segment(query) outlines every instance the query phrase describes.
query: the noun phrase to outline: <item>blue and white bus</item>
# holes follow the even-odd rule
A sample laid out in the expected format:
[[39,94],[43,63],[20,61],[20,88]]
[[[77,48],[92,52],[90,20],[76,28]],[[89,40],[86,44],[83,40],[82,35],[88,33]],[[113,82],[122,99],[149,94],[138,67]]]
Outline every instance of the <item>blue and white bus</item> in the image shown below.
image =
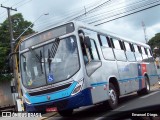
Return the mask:
[[130,40],[92,26],[87,25],[79,22],[71,22],[44,31],[27,38],[20,44],[19,52],[21,80],[21,86],[25,108],[27,112],[36,112],[49,111],[56,107],[61,116],[71,115],[74,109],[84,106],[87,106],[103,102],[107,102],[112,109],[116,108],[118,104],[118,97],[128,94],[132,92],[136,92],[141,95],[149,93],[151,85],[154,85],[158,80],[158,76],[150,48],[148,45]]

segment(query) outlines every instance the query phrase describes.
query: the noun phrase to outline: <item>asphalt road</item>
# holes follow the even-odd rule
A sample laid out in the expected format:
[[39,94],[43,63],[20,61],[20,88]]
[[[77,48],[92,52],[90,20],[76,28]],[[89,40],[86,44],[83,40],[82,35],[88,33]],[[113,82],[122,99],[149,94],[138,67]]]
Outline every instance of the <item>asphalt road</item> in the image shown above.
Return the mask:
[[107,109],[107,106],[103,104],[93,105],[94,106],[80,108],[75,110],[71,118],[65,118],[62,117],[58,114],[47,119],[50,120],[71,120],[72,117],[72,119],[77,120],[81,119],[86,120],[99,120],[103,118],[111,113],[115,112],[124,111],[130,110],[135,108],[139,108],[152,105],[159,104],[160,104],[160,90],[152,90],[151,93],[144,96],[139,96],[135,93],[131,94],[127,96],[121,97],[120,99],[118,108],[114,110],[111,110]]

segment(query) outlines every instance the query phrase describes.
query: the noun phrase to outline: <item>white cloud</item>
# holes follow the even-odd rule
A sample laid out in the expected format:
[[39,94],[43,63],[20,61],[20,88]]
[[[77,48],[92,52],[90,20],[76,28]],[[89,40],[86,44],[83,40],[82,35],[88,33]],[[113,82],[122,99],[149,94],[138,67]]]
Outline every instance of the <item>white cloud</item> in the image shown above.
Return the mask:
[[131,39],[135,41],[139,41],[145,43],[143,30],[142,28],[140,29],[135,30],[134,27],[133,27],[127,22],[122,19],[121,20],[117,20],[113,22],[108,23],[103,25],[101,25],[101,28],[105,29],[109,31],[117,34],[123,37]]
[[[30,21],[34,22],[38,17],[44,13],[49,13],[49,15],[47,16],[42,17],[37,21],[36,22],[37,27],[42,28],[48,26],[52,23],[54,24],[55,21],[59,19],[63,18],[72,13],[78,10],[82,10],[79,12],[84,12],[84,5],[90,4],[93,5],[93,4],[105,1],[106,0],[94,0],[90,1],[80,0],[56,0],[58,1],[52,0],[32,0],[32,1],[19,8],[17,12],[10,12],[13,14],[19,12],[23,13],[24,18]],[[115,20],[100,26],[101,27],[107,30],[118,34],[124,37],[132,39],[136,41],[138,41],[145,42],[144,37],[143,29],[141,24],[142,20],[144,21],[146,25],[147,35],[149,39],[155,35],[156,33],[160,32],[160,20],[159,22],[160,17],[158,11],[160,11],[160,6],[153,8],[136,14]],[[115,9],[117,8],[116,3],[120,4],[121,6],[120,2],[124,3],[122,5],[126,3],[129,4],[128,0],[122,0],[117,2],[112,2],[116,5],[109,8],[111,9]],[[9,1],[3,5],[10,6],[17,2],[21,1],[22,0],[17,0],[13,1],[11,0],[7,0]],[[0,9],[0,13],[6,10],[1,8]],[[4,18],[2,19],[0,18],[0,23],[3,22]],[[0,0],[0,4],[1,2],[1,0]],[[0,15],[1,18],[2,15]]]

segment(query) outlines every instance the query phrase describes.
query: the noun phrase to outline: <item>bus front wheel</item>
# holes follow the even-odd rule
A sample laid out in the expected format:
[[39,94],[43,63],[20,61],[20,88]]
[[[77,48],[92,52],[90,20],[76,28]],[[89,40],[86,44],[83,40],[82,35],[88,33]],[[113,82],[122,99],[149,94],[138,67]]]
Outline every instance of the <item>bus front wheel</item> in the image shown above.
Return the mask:
[[118,105],[118,94],[116,90],[116,89],[112,83],[109,83],[109,98],[108,102],[110,109],[115,109]]
[[73,109],[69,109],[69,110],[58,111],[59,114],[64,117],[68,117],[72,115],[73,111]]

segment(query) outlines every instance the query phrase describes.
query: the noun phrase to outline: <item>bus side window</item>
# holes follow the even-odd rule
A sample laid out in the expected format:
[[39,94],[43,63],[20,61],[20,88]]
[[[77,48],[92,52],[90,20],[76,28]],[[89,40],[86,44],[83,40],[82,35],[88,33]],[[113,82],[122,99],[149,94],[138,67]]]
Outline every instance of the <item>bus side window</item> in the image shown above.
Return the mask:
[[140,50],[136,44],[134,44],[134,47],[136,60],[140,62],[141,60],[142,62],[142,56],[140,52]]
[[102,52],[104,59],[109,60],[114,60],[114,56],[112,48],[112,44],[109,38],[109,37],[104,36],[102,35],[98,35],[98,37],[101,47]]
[[126,58],[125,53],[123,49],[124,49],[122,46],[121,41],[117,40],[118,39],[113,39],[113,44],[115,48],[113,49],[115,54],[116,59],[122,61],[126,61]]
[[86,67],[87,75],[90,76],[101,66],[100,56],[99,55],[96,43],[93,39],[90,39],[91,45],[89,48],[86,49],[88,49],[87,53],[89,57],[89,62],[90,60],[89,64],[86,65]]
[[154,61],[151,50],[147,48],[147,50],[149,62],[154,62]]
[[146,56],[147,55],[148,55],[147,49],[145,48],[144,48]]
[[143,47],[141,47],[143,60],[144,62],[148,62],[148,57],[145,51],[145,48]]
[[133,51],[132,46],[132,44],[127,42],[124,42],[124,43],[126,50],[126,54],[128,61],[136,61]]
[[91,58],[91,60],[100,60],[100,59],[97,48],[95,41],[92,39],[90,39],[91,45],[90,49],[89,47],[89,51]]

